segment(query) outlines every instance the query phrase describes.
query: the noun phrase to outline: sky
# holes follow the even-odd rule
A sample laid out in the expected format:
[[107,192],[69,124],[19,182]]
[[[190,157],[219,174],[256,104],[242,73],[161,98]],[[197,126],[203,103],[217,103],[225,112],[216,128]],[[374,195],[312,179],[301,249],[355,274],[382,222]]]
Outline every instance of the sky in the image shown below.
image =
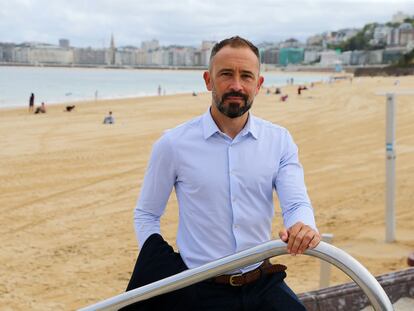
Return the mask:
[[202,40],[218,40],[239,34],[257,44],[264,41],[273,42],[294,38],[304,42],[310,36],[324,32],[348,28],[360,28],[371,22],[385,23],[392,19],[392,15],[399,10],[414,16],[414,0],[258,0],[77,0],[0,0],[0,42],[8,42],[19,43],[29,41],[57,44],[60,38],[70,39],[70,46],[103,48],[109,46],[111,34],[113,34],[116,46],[140,46],[142,41],[156,39],[164,46],[173,44],[199,46]]

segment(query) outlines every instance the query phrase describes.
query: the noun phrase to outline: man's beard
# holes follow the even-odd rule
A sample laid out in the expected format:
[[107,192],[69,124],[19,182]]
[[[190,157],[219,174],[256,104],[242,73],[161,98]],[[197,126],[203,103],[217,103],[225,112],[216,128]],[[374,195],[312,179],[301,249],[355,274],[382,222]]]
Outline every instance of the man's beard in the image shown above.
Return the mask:
[[[213,99],[214,103],[220,112],[221,112],[225,115],[230,118],[236,118],[241,116],[247,112],[252,106],[253,100],[249,100],[247,95],[235,91],[226,93],[219,99],[214,91],[213,95]],[[229,102],[225,106],[224,101],[229,97],[240,97],[244,102],[244,106],[238,102]]]

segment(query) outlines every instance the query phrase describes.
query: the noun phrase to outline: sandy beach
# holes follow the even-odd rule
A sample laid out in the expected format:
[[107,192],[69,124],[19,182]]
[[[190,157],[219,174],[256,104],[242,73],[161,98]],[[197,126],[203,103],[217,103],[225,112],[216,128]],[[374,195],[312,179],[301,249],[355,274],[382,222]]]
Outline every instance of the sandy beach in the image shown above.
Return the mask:
[[[37,115],[29,114],[26,109],[0,109],[0,207],[0,310],[71,310],[91,304],[123,292],[128,282],[138,252],[133,225],[133,211],[140,189],[152,144],[165,130],[205,112],[210,104],[210,93],[204,93],[194,97],[190,94],[107,101],[77,103],[74,112],[64,112],[62,105],[49,106],[46,114]],[[394,86],[395,78],[354,78],[352,82],[345,80],[329,84],[319,84],[297,95],[295,86],[283,87],[282,92],[289,95],[287,102],[281,102],[278,96],[261,91],[251,110],[256,115],[288,128],[299,147],[306,180],[320,232],[334,234],[333,244],[350,253],[376,275],[407,268],[406,259],[414,247],[414,96],[397,96],[396,163],[396,243],[385,243],[385,97],[375,93],[396,90],[413,90],[414,77],[399,77],[399,86]],[[288,265],[288,284],[298,293],[319,288],[319,260],[306,256],[282,256],[274,260]],[[172,195],[162,222],[163,235],[174,247],[178,216],[176,198]],[[331,285],[349,282],[348,278],[336,268],[332,268]],[[102,121],[109,110],[113,111],[117,123],[103,126]],[[275,239],[281,223],[280,210],[277,205],[273,229]]]

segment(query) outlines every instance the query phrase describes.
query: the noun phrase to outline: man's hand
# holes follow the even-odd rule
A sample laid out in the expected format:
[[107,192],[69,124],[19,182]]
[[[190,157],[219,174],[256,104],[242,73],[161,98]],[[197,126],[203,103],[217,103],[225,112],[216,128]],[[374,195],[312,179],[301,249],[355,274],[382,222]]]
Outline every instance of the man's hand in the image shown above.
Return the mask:
[[283,229],[279,231],[279,236],[283,241],[288,243],[287,248],[289,253],[293,255],[302,254],[306,249],[315,247],[320,243],[321,238],[318,232],[310,227],[306,225],[301,222],[294,223],[294,225],[287,229],[283,228]]

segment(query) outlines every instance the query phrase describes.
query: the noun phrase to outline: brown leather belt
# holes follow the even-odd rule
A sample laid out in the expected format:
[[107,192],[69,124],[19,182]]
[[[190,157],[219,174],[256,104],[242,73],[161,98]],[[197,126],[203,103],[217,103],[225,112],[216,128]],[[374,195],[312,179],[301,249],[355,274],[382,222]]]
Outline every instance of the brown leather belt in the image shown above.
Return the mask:
[[269,259],[266,259],[259,267],[251,271],[244,273],[240,274],[226,275],[221,275],[213,278],[208,281],[220,284],[224,284],[234,286],[242,286],[256,281],[263,275],[273,274],[279,272],[284,272],[287,268],[286,266],[279,264],[274,264],[270,263]]

